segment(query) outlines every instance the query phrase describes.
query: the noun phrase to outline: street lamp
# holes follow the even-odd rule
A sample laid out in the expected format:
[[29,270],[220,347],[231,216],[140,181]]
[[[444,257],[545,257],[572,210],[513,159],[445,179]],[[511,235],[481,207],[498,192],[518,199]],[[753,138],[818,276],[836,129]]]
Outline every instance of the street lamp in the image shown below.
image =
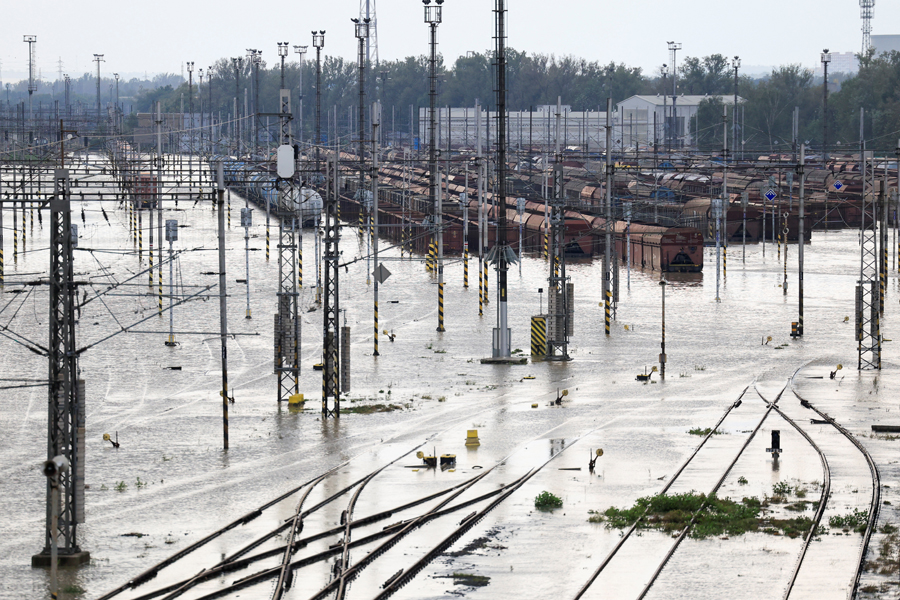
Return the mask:
[[119,77],[119,73],[113,73],[116,83],[116,103],[115,107],[116,123],[116,129],[118,132],[119,126]]
[[325,30],[321,30],[317,32],[312,30],[312,35],[313,45],[316,49],[316,57],[317,61],[316,72],[316,137],[315,141],[316,147],[316,169],[319,170],[320,152],[320,144],[322,143],[321,132],[321,51],[324,46],[324,40]]
[[188,163],[189,169],[189,185],[192,178],[192,166],[193,144],[193,105],[192,82],[192,76],[194,68],[194,61],[190,61],[186,63],[189,76],[189,113],[190,117],[189,124],[187,128],[189,136],[189,159]]
[[285,89],[285,59],[288,53],[289,49],[289,42],[277,42],[277,53],[280,58],[281,64],[281,89]]
[[672,143],[673,147],[676,143],[676,138],[678,133],[676,105],[677,97],[677,51],[682,49],[682,44],[673,41],[671,42],[667,42],[669,51],[671,52],[672,60],[673,92],[672,115],[672,125],[671,129]]
[[823,165],[828,159],[827,145],[828,131],[828,65],[831,61],[831,54],[828,49],[824,49],[821,55],[821,61],[823,65],[824,73],[823,84],[824,92],[823,123]]
[[664,278],[659,281],[662,294],[662,315],[661,338],[661,352],[659,356],[660,372],[661,381],[665,379],[665,365],[667,361],[665,346],[665,334],[666,330],[665,325],[665,291],[667,282]]
[[[668,107],[666,90],[667,86],[668,66],[667,64],[662,64],[661,72],[663,79],[663,94],[662,94],[664,103],[663,122],[663,133],[664,141],[663,146],[667,149],[668,141],[668,121],[667,117]],[[654,137],[656,137],[656,132],[654,132]]]
[[738,146],[738,140],[737,136],[738,128],[738,110],[737,112],[738,104],[738,85],[739,81],[738,76],[738,72],[741,62],[739,56],[735,56],[733,60],[734,78],[734,93],[733,116],[733,132],[732,147],[735,152]]
[[200,134],[200,151],[202,154],[202,137],[204,121],[203,117],[202,96],[202,90],[204,71],[201,67],[198,72],[199,77],[198,92],[199,106],[200,120],[199,124]]
[[307,50],[308,46],[304,45],[297,45],[293,46],[295,53],[300,54],[299,83],[299,116],[298,123],[299,133],[298,137],[302,143],[303,130],[303,59]]

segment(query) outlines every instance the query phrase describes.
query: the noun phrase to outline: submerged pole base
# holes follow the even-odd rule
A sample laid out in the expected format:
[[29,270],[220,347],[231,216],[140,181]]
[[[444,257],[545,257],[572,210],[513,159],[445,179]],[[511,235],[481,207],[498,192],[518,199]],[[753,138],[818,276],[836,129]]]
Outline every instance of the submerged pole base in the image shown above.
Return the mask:
[[175,340],[174,335],[169,335],[168,339],[165,343],[165,345],[169,347],[173,347],[177,346],[177,342]]
[[[58,554],[57,559],[58,566],[63,567],[76,567],[90,562],[90,552],[86,551],[79,551],[68,554]],[[46,553],[42,552],[32,556],[31,563],[32,568],[51,567],[51,556],[49,552]]]

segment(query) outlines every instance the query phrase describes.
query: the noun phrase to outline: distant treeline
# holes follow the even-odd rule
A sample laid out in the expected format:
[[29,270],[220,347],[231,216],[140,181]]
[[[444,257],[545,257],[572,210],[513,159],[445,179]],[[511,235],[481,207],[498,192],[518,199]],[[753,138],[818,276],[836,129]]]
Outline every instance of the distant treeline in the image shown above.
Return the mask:
[[[671,78],[614,62],[604,64],[575,57],[532,54],[509,49],[508,104],[509,110],[527,110],[538,105],[555,104],[558,96],[575,110],[604,110],[607,96],[615,103],[636,94],[671,94]],[[771,152],[790,149],[793,107],[800,108],[800,141],[821,148],[823,136],[823,80],[799,65],[785,65],[758,79],[738,75],[738,94],[747,101],[738,122],[743,124],[742,138],[748,151]],[[859,145],[859,107],[866,110],[865,131],[869,150],[894,151],[900,132],[900,52],[862,56],[860,72],[852,76],[841,74],[829,75],[829,148],[855,151]],[[428,105],[428,60],[423,56],[383,62],[367,71],[368,102],[381,99],[388,125],[393,112],[396,131],[409,131],[410,110]],[[477,100],[488,109],[495,104],[490,51],[457,58],[453,65],[439,64],[438,106],[473,106]],[[198,91],[199,71],[194,72],[194,110],[199,111],[201,93],[204,112],[209,112],[211,96],[214,111],[226,119],[233,109],[234,96],[239,93],[241,108],[245,89],[252,91],[250,62],[245,58],[239,64],[227,57],[214,62],[211,80],[207,67],[202,90]],[[677,94],[733,95],[735,88],[734,72],[728,59],[719,53],[700,58],[687,56],[678,67]],[[348,126],[358,100],[356,62],[326,55],[322,62],[322,115],[336,106],[342,129]],[[127,96],[135,111],[146,112],[159,100],[167,112],[188,110],[188,84],[177,75],[163,75],[148,81],[119,81],[120,98]],[[722,147],[722,107],[713,99],[701,105],[696,124],[701,149],[714,151]],[[281,73],[280,62],[263,62],[259,69],[259,112],[277,112]],[[315,53],[309,51],[302,67],[304,135],[310,137],[314,128],[315,102]],[[293,111],[298,112],[301,71],[298,61],[285,64],[285,86],[294,91]],[[73,82],[73,88],[86,103],[96,102],[96,79],[87,74]],[[104,78],[101,84],[102,100],[107,101],[111,81]],[[240,91],[235,87],[239,75]]]

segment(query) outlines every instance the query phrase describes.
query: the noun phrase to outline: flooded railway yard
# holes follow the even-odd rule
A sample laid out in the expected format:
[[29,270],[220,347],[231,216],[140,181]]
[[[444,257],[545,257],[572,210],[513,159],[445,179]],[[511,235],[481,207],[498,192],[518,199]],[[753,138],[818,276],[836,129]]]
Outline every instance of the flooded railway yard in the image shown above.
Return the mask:
[[[660,272],[622,269],[620,299],[610,335],[605,335],[598,260],[571,260],[566,268],[576,293],[569,361],[488,366],[496,307],[494,271],[483,318],[478,316],[477,259],[471,260],[469,288],[463,288],[463,262],[452,256],[445,265],[444,333],[437,332],[437,285],[420,256],[389,247],[378,254],[392,274],[380,287],[380,330],[379,356],[373,356],[372,285],[367,280],[366,248],[353,226],[342,227],[341,322],[351,327],[351,380],[338,420],[321,417],[322,311],[315,309],[315,229],[303,229],[304,283],[300,289],[302,410],[276,402],[277,377],[272,371],[273,322],[279,278],[275,251],[266,262],[264,221],[255,210],[249,256],[251,315],[246,317],[244,233],[238,214],[244,199],[231,192],[230,226],[226,231],[228,303],[228,375],[235,402],[229,406],[230,449],[223,452],[215,211],[208,200],[163,203],[163,217],[180,222],[175,268],[176,296],[198,295],[174,309],[175,346],[167,346],[169,313],[158,314],[157,291],[147,283],[147,257],[129,236],[127,211],[87,200],[72,216],[80,226],[74,276],[91,296],[116,282],[127,282],[81,310],[77,329],[81,374],[86,384],[85,521],[79,528],[79,545],[92,554],[89,565],[61,569],[62,598],[521,598],[845,598],[856,589],[860,597],[900,598],[897,526],[900,522],[900,438],[871,429],[871,425],[900,425],[900,378],[893,331],[900,293],[895,267],[888,279],[882,371],[857,371],[853,319],[860,250],[858,230],[814,231],[805,256],[805,331],[801,339],[789,336],[797,315],[796,244],[789,245],[788,294],[783,291],[783,257],[773,244],[731,248],[717,303],[714,248],[706,247],[703,273],[666,274],[666,379],[635,380],[658,361],[662,320]],[[47,385],[3,390],[0,497],[0,598],[39,597],[49,586],[48,571],[29,566],[43,542],[46,484],[39,468],[46,451]],[[49,226],[37,219],[13,261],[8,239],[0,318],[5,331],[40,345],[47,328],[47,288],[28,284],[47,277]],[[549,264],[535,252],[509,273],[509,316],[514,354],[530,354],[530,317],[542,311]],[[46,380],[47,360],[7,337],[1,342],[0,371],[9,380]],[[640,500],[663,492],[686,503],[662,513]],[[713,520],[712,494],[742,518]],[[447,468],[429,468],[418,455],[456,455]],[[559,508],[540,510],[535,499],[545,491],[562,500]],[[773,429],[780,432],[781,456],[770,454]],[[635,505],[641,520],[615,518]],[[470,430],[477,430],[479,445],[466,445]]]

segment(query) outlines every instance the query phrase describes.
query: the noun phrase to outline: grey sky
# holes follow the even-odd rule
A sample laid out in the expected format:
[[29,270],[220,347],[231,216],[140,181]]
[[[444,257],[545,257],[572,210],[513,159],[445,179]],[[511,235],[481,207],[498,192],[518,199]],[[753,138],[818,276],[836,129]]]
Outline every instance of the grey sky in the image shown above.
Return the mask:
[[[64,72],[74,77],[93,71],[92,54],[104,53],[103,74],[180,73],[183,61],[194,60],[196,68],[205,67],[217,58],[244,54],[247,48],[259,48],[270,65],[276,61],[276,41],[311,45],[311,29],[326,29],[325,53],[353,58],[357,49],[350,18],[358,14],[359,0],[340,0],[279,2],[272,0],[202,2],[159,0],[149,3],[94,0],[83,2],[52,0],[40,3],[19,2],[4,11],[4,34],[0,40],[3,81],[17,80],[27,76],[27,45],[21,40],[24,34],[37,34],[37,66],[45,80],[56,79],[60,57]],[[731,0],[684,0],[678,3],[655,0],[628,0],[624,2],[509,0],[509,45],[533,53],[573,54],[592,60],[621,62],[653,71],[668,60],[665,41],[674,40],[684,44],[678,59],[720,52],[730,57],[739,54],[744,65],[771,65],[799,63],[812,68],[823,47],[836,52],[858,52],[862,44],[858,0],[757,0],[748,3]],[[439,36],[441,53],[452,59],[470,50],[483,51],[492,46],[494,0],[446,0]],[[426,53],[428,36],[420,0],[378,0],[379,49],[382,60]],[[900,33],[900,3],[877,3],[872,33],[879,34]]]

